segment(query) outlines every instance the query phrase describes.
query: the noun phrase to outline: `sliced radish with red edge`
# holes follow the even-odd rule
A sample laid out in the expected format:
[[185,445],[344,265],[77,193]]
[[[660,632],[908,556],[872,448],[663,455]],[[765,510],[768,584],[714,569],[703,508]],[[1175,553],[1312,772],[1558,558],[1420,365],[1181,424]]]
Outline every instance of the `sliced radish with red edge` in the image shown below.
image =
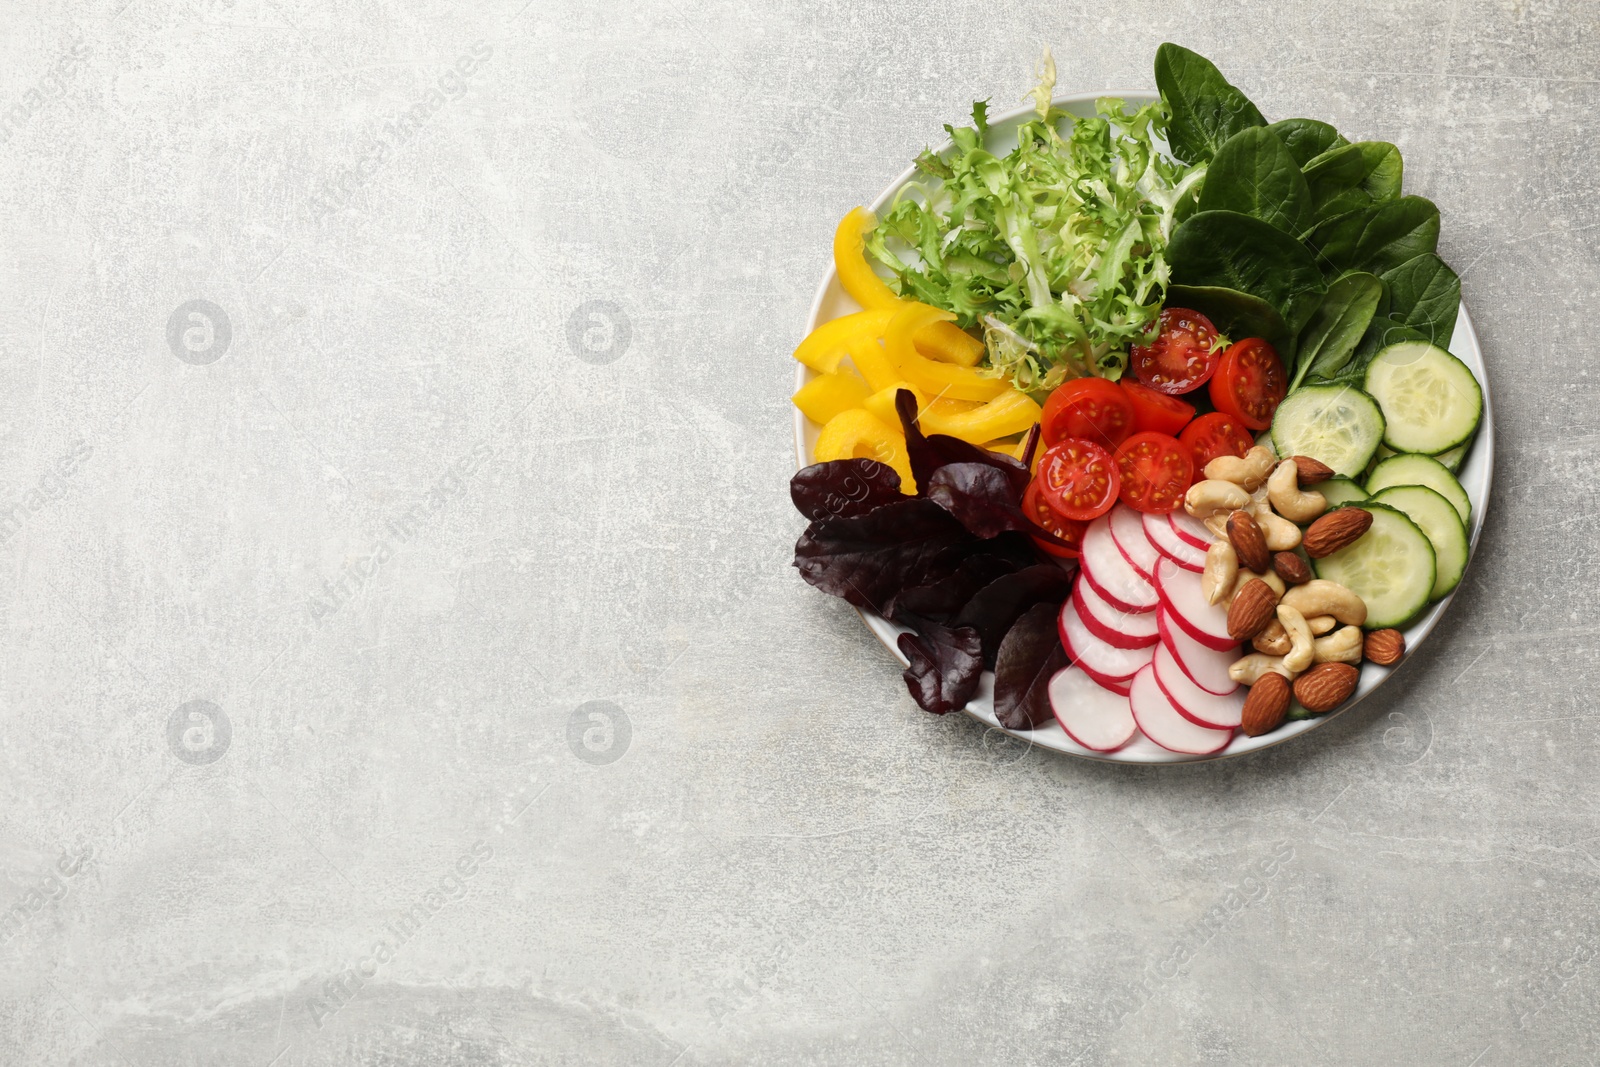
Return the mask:
[[1204,523],[1180,509],[1166,514],[1166,518],[1177,534],[1189,544],[1204,551],[1216,538]]
[[1080,573],[1074,581],[1071,599],[1084,623],[1091,633],[1115,647],[1132,649],[1146,647],[1154,644],[1160,639],[1155,612],[1130,613],[1122,611],[1104,600]]
[[1154,568],[1160,558],[1157,548],[1146,535],[1145,528],[1146,517],[1124,504],[1118,504],[1109,514],[1109,525],[1113,540],[1125,558],[1142,577],[1148,581],[1152,578]]
[[1179,627],[1165,610],[1158,613],[1158,624],[1162,646],[1168,649],[1183,672],[1201,688],[1216,695],[1226,696],[1239,688],[1229,675],[1229,668],[1241,655],[1241,647],[1236,645],[1223,652],[1200,644]]
[[1202,688],[1182,670],[1169,648],[1162,646],[1157,648],[1152,661],[1156,681],[1181,715],[1198,725],[1214,729],[1233,729],[1240,726],[1247,690],[1241,688],[1228,695],[1217,695]]
[[1186,569],[1198,572],[1203,571],[1206,555],[1205,550],[1196,548],[1180,536],[1167,520],[1166,515],[1147,515],[1144,519],[1145,533],[1160,555],[1175,562]]
[[1191,636],[1204,645],[1220,651],[1235,647],[1237,643],[1228,634],[1226,608],[1208,603],[1203,593],[1200,575],[1182,568],[1172,561],[1164,560],[1157,568],[1157,586],[1162,602],[1172,619]]
[[1084,535],[1080,558],[1080,570],[1104,600],[1121,610],[1132,612],[1152,611],[1161,602],[1152,583],[1143,578],[1117,547],[1110,532],[1108,519],[1101,517],[1090,524]]
[[1080,746],[1093,751],[1112,752],[1127,744],[1138,731],[1126,696],[1104,688],[1082,670],[1070,666],[1056,673],[1049,682],[1048,693],[1052,709],[1058,722],[1069,737]]
[[1192,755],[1208,755],[1221,751],[1231,740],[1234,731],[1212,729],[1194,723],[1180,713],[1159,686],[1151,664],[1142,669],[1133,679],[1129,696],[1130,709],[1140,730],[1157,745],[1174,752]]
[[1103,684],[1123,683],[1149,662],[1156,646],[1134,649],[1117,648],[1095,636],[1084,624],[1080,615],[1070,602],[1063,605],[1059,619],[1059,633],[1069,659]]

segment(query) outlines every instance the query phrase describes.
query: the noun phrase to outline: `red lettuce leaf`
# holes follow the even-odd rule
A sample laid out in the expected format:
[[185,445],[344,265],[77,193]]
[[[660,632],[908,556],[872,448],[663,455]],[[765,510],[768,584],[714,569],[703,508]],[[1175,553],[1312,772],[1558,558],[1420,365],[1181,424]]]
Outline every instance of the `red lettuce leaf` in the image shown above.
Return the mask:
[[1047,685],[1053,675],[1069,663],[1059,637],[1056,618],[1059,608],[1048,603],[1037,603],[1020,616],[1002,641],[995,668],[994,710],[999,723],[1009,730],[1031,730],[1047,724],[1052,718]]
[[986,464],[961,462],[947,464],[937,469],[929,479],[926,496],[947,510],[977,537],[986,539],[1009,531],[1030,532],[1038,527],[1022,514],[1006,473]]
[[856,517],[867,513],[882,505],[902,499],[900,476],[890,467],[873,459],[857,458],[830,461],[809,466],[796,473],[790,483],[791,497],[797,509],[810,521],[830,517]]
[[901,591],[887,604],[888,617],[904,625],[916,627],[922,618],[945,623],[959,613],[973,595],[999,577],[1020,569],[1017,562],[1002,555],[986,554],[969,556],[947,577],[926,585],[915,586]]
[[912,696],[925,711],[942,715],[965,706],[975,693],[983,670],[980,641],[977,632],[970,628],[948,628],[925,620],[919,625],[919,634],[905,633],[898,638],[898,646],[910,663],[902,675]]
[[918,425],[915,395],[910,390],[902,389],[896,392],[896,409],[904,429],[912,473],[917,484],[919,495],[926,495],[933,475],[942,466],[953,463],[977,463],[992,467],[1005,474],[1014,491],[1014,502],[1019,504],[1031,478],[1030,469],[1017,460],[948,435],[925,436]]
[[902,589],[935,581],[953,572],[964,556],[962,549],[973,538],[946,510],[926,499],[903,498],[860,516],[823,518],[813,521],[796,544],[794,564],[805,581],[822,591],[881,613],[892,597]]
[[973,595],[954,620],[956,626],[969,626],[977,630],[981,637],[985,664],[994,668],[1001,644],[1018,619],[1036,606],[1049,606],[1057,610],[1066,599],[1071,585],[1069,573],[1053,563],[1035,565],[998,578]]

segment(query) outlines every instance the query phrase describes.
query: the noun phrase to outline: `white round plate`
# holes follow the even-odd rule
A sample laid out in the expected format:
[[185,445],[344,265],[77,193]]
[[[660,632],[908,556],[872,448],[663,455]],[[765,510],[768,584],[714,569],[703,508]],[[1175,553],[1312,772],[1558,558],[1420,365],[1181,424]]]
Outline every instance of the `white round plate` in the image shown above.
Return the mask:
[[[1260,750],[1305,734],[1351,708],[1383,684],[1397,667],[1385,669],[1369,662],[1362,666],[1359,684],[1353,697],[1333,713],[1292,722],[1269,734],[1253,738],[1237,733],[1225,750],[1208,756],[1191,756],[1166,751],[1142,736],[1117,752],[1100,754],[1080,747],[1053,721],[1035,731],[1004,731],[1042,747],[1075,756],[1116,763],[1151,764],[1221,759]],[[1469,530],[1471,548],[1475,551],[1484,522],[1493,471],[1494,427],[1489,385],[1477,337],[1466,307],[1462,305],[1448,349],[1471,369],[1483,389],[1484,410],[1481,426],[1465,462],[1456,474],[1472,503]],[[862,309],[843,290],[831,263],[814,298],[806,332],[828,321]],[[1136,107],[1159,98],[1149,90],[1107,91],[1058,97],[1054,104],[1073,116],[1093,117],[1096,99],[1115,96]],[[1003,154],[1015,146],[1015,130],[1020,121],[1035,113],[1029,106],[991,120],[989,147]],[[1454,594],[1434,604],[1427,613],[1405,630],[1408,657],[1427,638],[1449,606]],[[899,634],[907,631],[871,611],[859,611],[873,633],[903,666],[907,662],[895,645]],[[985,672],[976,697],[963,710],[995,729],[1001,729],[992,710],[993,674]],[[798,459],[801,467],[811,464],[818,429],[796,409],[793,421]],[[916,173],[908,168],[868,206],[880,214]],[[815,376],[809,368],[797,365],[796,389]]]

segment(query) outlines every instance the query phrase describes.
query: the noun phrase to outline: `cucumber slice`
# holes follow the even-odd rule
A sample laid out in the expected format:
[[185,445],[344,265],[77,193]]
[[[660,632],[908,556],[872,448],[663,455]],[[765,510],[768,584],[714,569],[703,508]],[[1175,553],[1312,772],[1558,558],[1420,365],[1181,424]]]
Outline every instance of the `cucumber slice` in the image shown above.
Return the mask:
[[1478,426],[1483,410],[1482,391],[1471,372],[1461,361],[1443,349],[1420,340],[1393,344],[1377,353],[1366,371],[1365,390],[1377,400],[1385,419],[1384,443],[1398,452],[1439,454],[1466,442]]
[[1368,494],[1355,482],[1349,478],[1336,476],[1312,487],[1317,491],[1323,494],[1330,509],[1349,503],[1358,503],[1368,499]]
[[1403,627],[1427,607],[1437,575],[1433,546],[1421,529],[1402,512],[1388,505],[1370,502],[1357,505],[1372,514],[1373,522],[1367,533],[1351,545],[1311,563],[1317,575],[1344,585],[1361,597],[1367,607],[1366,629]]
[[1389,487],[1401,485],[1421,485],[1436,491],[1455,507],[1464,525],[1470,522],[1471,506],[1469,497],[1453,474],[1438,460],[1431,456],[1411,454],[1401,454],[1380,462],[1373,470],[1366,482],[1366,491],[1374,495]]
[[1403,485],[1385,489],[1372,498],[1374,502],[1391,506],[1405,513],[1427,536],[1434,549],[1436,564],[1436,574],[1431,596],[1436,600],[1453,591],[1459,583],[1466,568],[1469,552],[1469,543],[1466,529],[1454,506],[1435,490],[1420,485]]
[[1453,474],[1459,471],[1461,465],[1471,444],[1470,440],[1448,451],[1438,454],[1435,458]]
[[1279,456],[1304,455],[1318,460],[1332,468],[1336,474],[1352,477],[1363,471],[1384,436],[1384,417],[1377,403],[1364,392],[1348,386],[1305,386],[1290,395],[1278,406],[1271,429],[1274,448]]

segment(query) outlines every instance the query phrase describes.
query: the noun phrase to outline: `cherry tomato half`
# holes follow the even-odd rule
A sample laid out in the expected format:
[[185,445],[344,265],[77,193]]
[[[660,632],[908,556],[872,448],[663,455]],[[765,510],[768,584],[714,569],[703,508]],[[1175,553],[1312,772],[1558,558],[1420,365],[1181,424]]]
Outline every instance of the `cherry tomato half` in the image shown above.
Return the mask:
[[1134,411],[1126,395],[1115,383],[1099,377],[1083,377],[1066,382],[1054,390],[1046,400],[1041,418],[1044,443],[1048,446],[1068,438],[1081,438],[1113,451],[1133,430]]
[[1179,436],[1179,441],[1190,449],[1193,456],[1193,469],[1200,473],[1212,459],[1222,456],[1242,456],[1254,445],[1254,439],[1237,418],[1222,412],[1215,412],[1198,417],[1185,428]]
[[1119,384],[1133,407],[1135,432],[1151,431],[1176,436],[1196,414],[1194,406],[1176,398],[1154,391],[1124,376]]
[[1041,528],[1059,538],[1070,543],[1073,547],[1056,544],[1039,537],[1033,537],[1034,544],[1042,551],[1057,558],[1077,558],[1083,536],[1088,526],[1087,522],[1065,518],[1056,513],[1044,500],[1038,480],[1033,480],[1029,485],[1023,497],[1022,508],[1023,514]]
[[1249,429],[1259,431],[1269,428],[1276,409],[1287,393],[1287,376],[1283,365],[1274,348],[1263,338],[1246,338],[1231,345],[1224,353],[1209,386],[1209,395],[1217,410],[1234,416]]
[[1173,511],[1182,504],[1186,493],[1193,481],[1194,465],[1191,451],[1171,435],[1153,432],[1141,432],[1130,437],[1117,452],[1116,460],[1121,478],[1120,500],[1136,510],[1147,513],[1161,513]]
[[1036,478],[1042,500],[1063,518],[1084,521],[1091,520],[1109,511],[1116,501],[1120,490],[1120,476],[1116,462],[1107,450],[1092,442],[1076,438],[1068,438],[1051,446],[1041,459]]
[[1131,366],[1140,383],[1158,392],[1170,395],[1182,394],[1196,389],[1211,378],[1216,369],[1219,357],[1214,351],[1217,339],[1217,330],[1208,318],[1190,309],[1168,307],[1161,312],[1159,334],[1151,346],[1134,345],[1131,350]]

